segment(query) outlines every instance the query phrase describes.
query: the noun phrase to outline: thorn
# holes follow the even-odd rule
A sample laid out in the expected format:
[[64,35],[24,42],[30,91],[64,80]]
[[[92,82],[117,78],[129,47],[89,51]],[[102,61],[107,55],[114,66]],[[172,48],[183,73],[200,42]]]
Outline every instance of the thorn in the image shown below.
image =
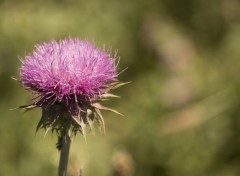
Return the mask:
[[104,94],[100,96],[104,98],[112,97],[115,98],[119,98],[121,97],[113,94],[107,93]]
[[48,127],[45,132],[44,137],[45,138],[50,128],[51,127]]
[[93,122],[95,118],[95,114],[91,111],[93,110],[87,109],[87,120],[90,127],[91,131],[94,137],[95,135],[94,122]]
[[102,122],[103,133],[106,134],[105,124],[104,119],[99,109],[95,108],[95,110],[99,117],[101,122]]
[[15,107],[15,108],[8,109],[12,111],[13,110],[19,109],[19,107]]
[[18,81],[18,79],[13,76],[10,78],[16,81]]
[[113,112],[122,116],[124,116],[124,115],[113,109],[103,106],[99,103],[93,103],[92,106],[98,109],[105,110]]

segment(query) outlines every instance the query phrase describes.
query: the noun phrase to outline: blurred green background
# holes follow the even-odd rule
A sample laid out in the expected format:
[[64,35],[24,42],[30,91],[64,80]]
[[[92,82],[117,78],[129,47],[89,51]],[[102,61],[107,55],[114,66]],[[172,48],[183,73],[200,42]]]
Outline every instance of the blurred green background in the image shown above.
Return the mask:
[[23,57],[32,51],[36,43],[47,41],[53,38],[58,40],[70,36],[94,40],[98,46],[106,45],[118,50],[121,58],[120,70],[129,67],[118,79],[133,82],[115,91],[122,98],[109,101],[106,105],[123,113],[126,117],[120,117],[111,113],[105,113],[107,135],[87,136],[87,145],[81,135],[73,139],[69,165],[69,175],[77,175],[80,168],[84,168],[84,175],[91,176],[240,176],[240,170],[240,12],[240,0],[137,0],[133,1],[125,0],[91,0],[87,1],[79,0],[0,0],[0,127],[0,176],[51,176],[57,174],[57,170],[59,153],[55,148],[57,137],[48,133],[45,138],[43,129],[35,137],[35,129],[41,114],[40,109],[25,113],[21,110],[8,110],[21,105],[28,104],[31,100],[31,94],[25,91],[18,82],[11,79],[12,76],[19,77],[20,62],[17,57]]

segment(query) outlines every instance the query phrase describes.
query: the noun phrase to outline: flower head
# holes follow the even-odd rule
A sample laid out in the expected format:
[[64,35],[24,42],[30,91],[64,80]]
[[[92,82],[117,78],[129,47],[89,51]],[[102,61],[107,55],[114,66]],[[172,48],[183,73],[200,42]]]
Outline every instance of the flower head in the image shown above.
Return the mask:
[[100,109],[116,111],[98,104],[101,100],[107,97],[111,97],[115,96],[107,92],[118,87],[124,83],[117,82],[117,66],[116,61],[118,60],[116,54],[114,56],[102,49],[98,48],[93,44],[86,40],[84,40],[67,38],[58,42],[53,40],[47,43],[43,43],[35,46],[35,49],[32,54],[26,56],[20,69],[20,82],[25,88],[33,92],[35,101],[33,104],[25,106],[21,106],[21,108],[30,109],[37,107],[41,107],[43,110],[43,114],[37,128],[43,127],[48,129],[59,130],[66,124],[66,120],[70,124],[75,132],[81,131],[84,135],[86,123],[92,126],[91,122],[96,118],[101,122],[104,130],[104,122],[101,114]]
[[23,86],[40,94],[40,100],[37,105],[53,103],[57,101],[69,101],[74,96],[80,96],[87,99],[103,94],[109,82],[116,81],[117,74],[115,62],[117,58],[112,58],[110,55],[87,41],[83,41],[76,39],[68,38],[57,43],[54,39],[48,43],[44,43],[35,47],[33,54],[26,56],[26,60],[24,61],[20,71],[21,82]]

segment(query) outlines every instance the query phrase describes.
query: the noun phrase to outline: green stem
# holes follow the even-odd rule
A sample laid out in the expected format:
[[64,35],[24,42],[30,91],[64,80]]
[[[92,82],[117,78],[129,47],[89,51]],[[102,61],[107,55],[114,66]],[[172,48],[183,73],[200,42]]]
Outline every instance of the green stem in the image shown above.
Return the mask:
[[68,128],[62,135],[62,144],[60,154],[59,166],[58,171],[58,176],[66,176],[67,174],[67,169],[69,154],[70,146],[71,142],[70,133],[70,128]]

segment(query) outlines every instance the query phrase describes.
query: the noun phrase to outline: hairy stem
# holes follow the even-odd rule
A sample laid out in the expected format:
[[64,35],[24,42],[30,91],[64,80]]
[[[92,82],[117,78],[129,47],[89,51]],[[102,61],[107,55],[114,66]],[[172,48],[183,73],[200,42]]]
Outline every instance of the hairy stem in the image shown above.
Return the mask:
[[66,176],[67,174],[67,169],[69,154],[70,146],[71,142],[70,133],[70,128],[66,129],[65,130],[62,134],[61,139],[62,137],[62,141],[61,145],[62,143],[60,154],[59,166],[58,171],[58,176]]

